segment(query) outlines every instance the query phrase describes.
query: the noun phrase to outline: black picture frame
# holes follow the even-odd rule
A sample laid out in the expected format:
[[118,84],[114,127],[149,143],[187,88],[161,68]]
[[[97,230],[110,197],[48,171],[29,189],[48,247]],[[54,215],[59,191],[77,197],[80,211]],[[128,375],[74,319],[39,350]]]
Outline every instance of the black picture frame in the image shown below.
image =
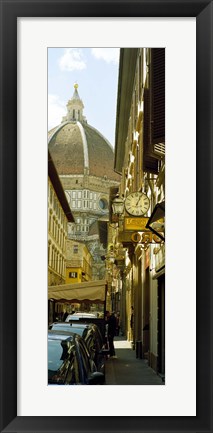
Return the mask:
[[[1,188],[1,227],[0,318],[1,369],[0,424],[0,432],[104,432],[169,432],[213,432],[212,411],[212,344],[213,338],[211,314],[213,309],[212,300],[212,244],[212,205],[213,199],[212,178],[213,160],[212,134],[213,88],[212,84],[213,70],[213,2],[208,0],[154,0],[102,1],[62,0],[40,1],[0,0],[1,56],[1,107],[0,111],[1,123],[1,172],[0,184]],[[117,417],[108,416],[104,417],[48,417],[17,417],[17,243],[17,71],[17,17],[79,17],[196,17],[196,46],[197,64],[196,68],[197,78],[196,91],[197,95],[196,166],[197,174],[196,197],[197,224],[196,228],[197,244],[197,271],[196,275],[197,289],[197,387],[196,391],[197,405],[197,415],[193,417],[158,417],[139,416]],[[190,369],[190,362],[184,353],[186,369]],[[182,356],[177,343],[177,356]],[[190,231],[190,220],[185,224]]]

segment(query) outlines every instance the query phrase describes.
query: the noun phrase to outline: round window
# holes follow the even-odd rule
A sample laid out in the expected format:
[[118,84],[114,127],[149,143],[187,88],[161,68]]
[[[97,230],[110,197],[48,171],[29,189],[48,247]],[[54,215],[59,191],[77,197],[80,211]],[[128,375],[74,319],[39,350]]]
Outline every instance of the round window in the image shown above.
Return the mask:
[[99,207],[103,210],[109,209],[108,208],[108,203],[106,199],[105,198],[101,198],[99,201]]

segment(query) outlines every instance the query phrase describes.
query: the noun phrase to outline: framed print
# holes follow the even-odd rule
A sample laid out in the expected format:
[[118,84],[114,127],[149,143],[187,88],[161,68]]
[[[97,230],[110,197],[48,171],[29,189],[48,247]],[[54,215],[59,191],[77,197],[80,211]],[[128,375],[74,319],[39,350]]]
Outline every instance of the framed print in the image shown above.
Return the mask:
[[[31,1],[27,2],[0,0],[1,8],[1,222],[1,406],[1,432],[84,432],[91,431],[118,432],[175,431],[212,432],[212,322],[211,318],[212,298],[212,146],[212,31],[213,9],[212,1],[155,1],[124,2],[78,1]],[[167,359],[168,382],[162,387],[114,387],[96,387],[93,392],[87,387],[71,387],[74,391],[55,386],[52,391],[46,385],[45,369],[46,363],[46,328],[43,335],[41,323],[46,323],[47,316],[46,281],[46,192],[44,186],[47,170],[47,160],[45,156],[47,141],[47,48],[52,47],[91,47],[99,46],[124,47],[165,47],[170,54],[166,56],[166,87],[175,91],[167,100],[169,106],[171,98],[174,107],[176,132],[169,124],[172,116],[166,118],[168,139],[177,143],[175,151],[171,147],[168,151],[173,165],[178,154],[181,170],[169,170],[167,192],[173,199],[175,214],[168,229],[169,236],[168,263],[171,268],[167,283],[168,300],[166,321],[175,334],[167,333],[168,350]],[[174,44],[171,50],[171,36],[174,35]],[[174,308],[178,298],[178,313]],[[177,70],[172,69],[173,59]],[[171,325],[175,316],[176,326]]]

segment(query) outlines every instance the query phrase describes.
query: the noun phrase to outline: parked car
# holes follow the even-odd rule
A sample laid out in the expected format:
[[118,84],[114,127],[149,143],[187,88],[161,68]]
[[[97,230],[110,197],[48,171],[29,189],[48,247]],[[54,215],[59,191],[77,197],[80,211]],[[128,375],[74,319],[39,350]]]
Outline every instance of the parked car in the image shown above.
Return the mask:
[[61,385],[100,385],[104,384],[105,380],[103,373],[97,371],[94,361],[91,358],[84,342],[81,336],[77,334],[64,332],[60,331],[48,331],[48,384]]
[[55,331],[64,331],[68,333],[76,333],[80,335],[84,340],[91,357],[91,358],[95,363],[97,370],[101,372],[105,375],[105,361],[106,351],[104,350],[103,341],[100,331],[97,325],[92,323],[60,322],[55,322],[49,325],[49,329]]
[[77,313],[69,314],[68,314],[67,318],[66,316],[65,322],[69,322],[71,320],[79,320],[81,318],[92,319],[97,317],[97,314],[92,313],[76,312]]

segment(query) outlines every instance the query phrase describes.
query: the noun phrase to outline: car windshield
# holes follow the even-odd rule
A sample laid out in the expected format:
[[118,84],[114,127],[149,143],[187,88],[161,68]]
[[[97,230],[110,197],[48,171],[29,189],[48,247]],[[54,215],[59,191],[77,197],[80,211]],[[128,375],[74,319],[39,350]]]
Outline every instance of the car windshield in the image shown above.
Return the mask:
[[76,327],[73,327],[73,332],[74,332],[83,337],[83,340],[87,334],[87,328],[85,327],[78,327],[80,328]]
[[51,324],[50,329],[56,331],[54,330],[69,332],[73,333],[77,333],[78,335],[83,336],[84,330],[86,328],[82,327],[76,327],[69,324],[59,324],[56,323],[52,325]]

